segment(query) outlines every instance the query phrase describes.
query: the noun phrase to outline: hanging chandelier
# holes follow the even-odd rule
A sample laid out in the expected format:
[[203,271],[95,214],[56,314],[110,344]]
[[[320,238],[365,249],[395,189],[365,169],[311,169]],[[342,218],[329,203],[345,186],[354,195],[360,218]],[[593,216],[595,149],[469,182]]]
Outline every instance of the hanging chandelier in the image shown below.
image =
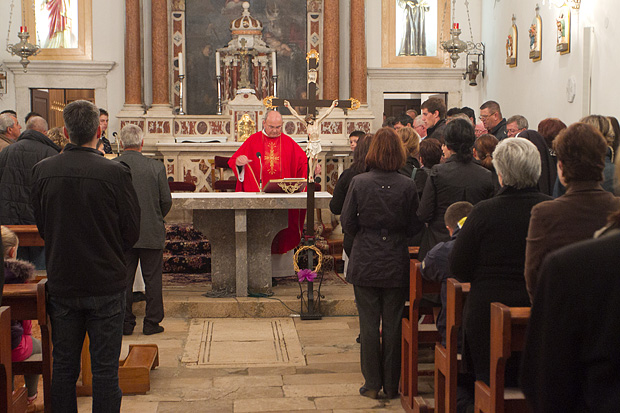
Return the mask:
[[441,48],[450,55],[452,62],[452,66],[455,67],[461,53],[466,53],[466,71],[463,75],[463,79],[469,79],[470,86],[477,86],[476,78],[480,73],[484,78],[485,68],[485,47],[482,42],[476,43],[473,40],[473,33],[471,23],[468,0],[463,0],[466,8],[471,41],[466,42],[459,38],[462,32],[459,27],[459,23],[454,22],[456,5],[456,0],[452,0],[452,8],[451,12],[452,22],[452,26],[450,30],[450,39],[446,41],[441,41]]
[[[28,40],[30,36],[26,26],[20,26],[20,31],[18,35],[20,42],[13,44],[9,44],[10,33],[12,21],[14,4],[14,0],[12,0],[9,17],[9,25],[7,37],[7,51],[13,55],[21,57],[20,63],[22,64],[25,73],[27,71],[27,67],[30,62],[28,58],[39,53],[40,47],[29,42]],[[24,21],[25,11],[22,9],[22,21]]]

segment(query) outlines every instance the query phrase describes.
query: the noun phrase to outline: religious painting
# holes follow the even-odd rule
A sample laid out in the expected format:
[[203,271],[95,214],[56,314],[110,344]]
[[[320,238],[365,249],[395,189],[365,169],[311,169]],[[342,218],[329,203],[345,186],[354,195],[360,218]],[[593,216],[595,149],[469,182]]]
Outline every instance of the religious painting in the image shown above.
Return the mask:
[[7,75],[6,73],[0,65],[0,96],[1,96],[7,93]]
[[540,61],[542,58],[542,22],[541,18],[539,14],[539,8],[537,4],[536,10],[536,14],[533,20],[528,32],[529,38],[529,58],[533,61]]
[[[226,47],[231,40],[230,23],[243,15],[242,0],[185,0],[186,55],[186,70],[187,104],[186,113],[192,115],[211,115],[217,113],[216,54],[216,49]],[[262,38],[268,46],[277,52],[278,95],[290,99],[306,98],[306,68],[308,9],[306,0],[250,0],[249,12],[253,18],[261,22],[263,27]]]
[[570,42],[571,20],[571,15],[570,6],[565,5],[559,9],[559,13],[556,19],[556,51],[561,54],[565,54],[570,53]]
[[517,49],[518,42],[516,20],[516,18],[513,14],[512,23],[506,41],[506,64],[510,67],[517,67]]
[[449,66],[448,58],[441,48],[441,42],[449,39],[450,10],[448,2],[440,0],[382,0],[382,67],[442,67]]
[[22,0],[22,6],[25,12],[25,25],[30,34],[30,43],[36,43],[41,49],[40,53],[36,56],[31,57],[31,59],[50,60],[92,60],[92,0]]

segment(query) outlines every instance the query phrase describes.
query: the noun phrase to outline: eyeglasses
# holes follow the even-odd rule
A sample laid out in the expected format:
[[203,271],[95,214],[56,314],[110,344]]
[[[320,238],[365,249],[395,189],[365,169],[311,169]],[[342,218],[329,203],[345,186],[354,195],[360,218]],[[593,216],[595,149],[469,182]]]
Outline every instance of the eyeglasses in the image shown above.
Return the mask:
[[494,114],[498,112],[493,112],[495,113],[492,113],[488,115],[482,115],[482,113],[479,117],[480,120],[484,120],[489,117],[494,115]]

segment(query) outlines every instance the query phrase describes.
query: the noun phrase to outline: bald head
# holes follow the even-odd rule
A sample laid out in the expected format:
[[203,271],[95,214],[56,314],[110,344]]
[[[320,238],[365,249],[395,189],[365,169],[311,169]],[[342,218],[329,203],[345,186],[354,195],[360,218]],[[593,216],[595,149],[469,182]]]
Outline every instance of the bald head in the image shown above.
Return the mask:
[[48,128],[48,124],[46,120],[43,118],[39,116],[33,116],[28,119],[28,120],[26,124],[26,129],[29,130],[34,130],[43,133],[43,134],[47,133]]
[[280,113],[272,110],[267,112],[263,125],[264,132],[268,137],[272,138],[276,138],[280,136],[282,132],[282,126],[283,122],[282,117]]

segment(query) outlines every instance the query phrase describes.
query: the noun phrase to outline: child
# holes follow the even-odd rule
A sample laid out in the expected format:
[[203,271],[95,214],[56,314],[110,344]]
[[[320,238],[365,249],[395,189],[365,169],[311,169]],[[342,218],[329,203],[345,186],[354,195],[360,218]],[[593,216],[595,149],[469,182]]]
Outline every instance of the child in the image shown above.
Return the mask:
[[422,263],[421,270],[422,277],[430,281],[441,282],[441,297],[442,307],[439,313],[436,324],[438,330],[442,338],[442,344],[445,345],[446,337],[446,280],[451,276],[449,270],[449,258],[458,232],[464,223],[466,218],[473,208],[471,203],[464,201],[460,201],[449,206],[444,216],[444,220],[446,227],[450,233],[451,239],[446,242],[441,242],[434,246],[427,254]]
[[[24,283],[33,277],[34,271],[34,266],[28,262],[16,259],[18,244],[18,239],[15,233],[6,227],[1,225],[1,232],[4,261],[5,284],[13,284]],[[20,321],[12,320],[11,327],[11,336],[12,358],[12,362],[18,362],[26,360],[35,354],[42,353],[41,341],[32,337],[31,326],[31,320],[26,320]],[[24,377],[27,389],[29,410],[34,406],[34,402],[38,395],[37,391],[39,375],[26,375]]]

